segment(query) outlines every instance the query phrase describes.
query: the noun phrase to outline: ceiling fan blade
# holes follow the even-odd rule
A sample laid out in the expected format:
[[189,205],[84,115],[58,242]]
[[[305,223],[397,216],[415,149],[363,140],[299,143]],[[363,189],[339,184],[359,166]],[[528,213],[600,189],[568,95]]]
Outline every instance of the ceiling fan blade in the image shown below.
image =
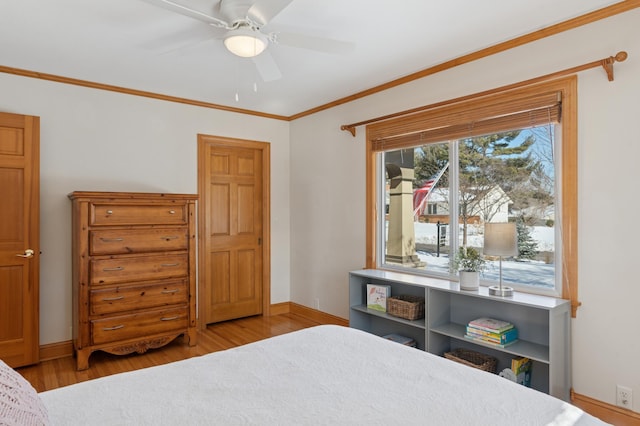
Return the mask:
[[268,50],[263,52],[259,55],[251,58],[255,65],[263,81],[267,82],[277,80],[281,78],[282,76],[281,72],[278,66]]
[[283,33],[277,32],[269,35],[273,41],[278,44],[312,50],[327,53],[342,54],[352,52],[355,48],[355,43],[319,37],[290,33]]
[[211,43],[214,39],[212,38],[205,38],[207,39],[202,39],[181,45],[175,46],[162,51],[157,55],[185,55],[190,53],[188,52],[199,48],[206,43]]
[[228,30],[223,30],[219,28],[194,22],[194,24],[184,29],[167,34],[156,36],[151,40],[145,42],[139,45],[145,49],[163,54],[169,53],[210,40],[214,40],[221,37]]
[[292,2],[294,0],[258,0],[251,6],[247,12],[247,17],[252,21],[263,27]]
[[218,27],[230,29],[231,28],[229,24],[223,20],[215,17],[203,12],[193,9],[175,1],[169,0],[142,0],[148,3],[152,4],[188,17],[193,18],[211,25]]

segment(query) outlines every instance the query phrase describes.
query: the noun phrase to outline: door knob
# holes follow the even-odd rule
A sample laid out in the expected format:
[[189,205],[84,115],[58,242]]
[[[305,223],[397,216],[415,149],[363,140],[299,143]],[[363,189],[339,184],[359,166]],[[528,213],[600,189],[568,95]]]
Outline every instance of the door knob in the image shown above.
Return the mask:
[[24,252],[24,254],[16,254],[16,256],[25,258],[29,258],[33,257],[34,253],[34,250],[30,249],[26,249]]

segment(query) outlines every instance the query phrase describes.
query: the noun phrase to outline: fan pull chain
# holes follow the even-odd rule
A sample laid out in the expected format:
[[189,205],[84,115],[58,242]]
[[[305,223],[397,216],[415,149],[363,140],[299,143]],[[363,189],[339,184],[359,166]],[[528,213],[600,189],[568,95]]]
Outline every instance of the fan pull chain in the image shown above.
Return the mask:
[[236,60],[235,63],[236,72],[235,73],[235,77],[234,75],[236,89],[235,94],[235,101],[239,103],[239,82],[240,68],[240,64],[238,60]]

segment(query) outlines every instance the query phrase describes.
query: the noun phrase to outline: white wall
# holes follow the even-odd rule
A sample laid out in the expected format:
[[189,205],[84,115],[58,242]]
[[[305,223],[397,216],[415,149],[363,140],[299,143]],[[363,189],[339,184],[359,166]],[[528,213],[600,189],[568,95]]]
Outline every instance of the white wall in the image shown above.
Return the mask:
[[[640,89],[640,9],[461,66],[291,123],[291,301],[312,307],[318,298],[321,311],[348,318],[348,271],[364,267],[365,233],[365,157],[364,128],[358,128],[356,138],[339,129],[341,125],[486,90],[591,62],[626,50],[630,55],[628,61],[615,65],[615,81],[609,83],[601,67],[579,73],[579,250],[579,296],[582,306],[572,323],[573,385],[576,392],[615,405],[615,384],[623,384],[640,393],[640,371],[634,363],[640,350],[638,334],[640,285],[635,269],[638,217],[637,182],[640,178],[638,122]],[[634,411],[640,411],[640,398],[635,398]]]
[[[277,303],[289,300],[321,310],[347,319],[348,315],[347,271],[364,267],[365,231],[364,129],[360,127],[356,138],[338,129],[341,125],[513,83],[599,59],[626,49],[630,59],[615,66],[616,81],[609,83],[600,67],[579,74],[579,277],[581,309],[573,322],[573,381],[576,392],[610,403],[615,403],[615,384],[622,384],[640,392],[640,370],[633,364],[640,350],[637,330],[640,287],[634,265],[637,218],[636,182],[640,176],[640,145],[636,128],[640,86],[640,9],[459,67],[289,123],[9,75],[0,73],[0,111],[41,116],[41,127],[41,344],[70,340],[71,314],[70,204],[66,194],[75,190],[197,192],[197,133],[266,141],[272,143],[272,283],[271,302]],[[634,411],[640,411],[640,398],[635,398]]]
[[289,122],[274,120],[44,81],[4,74],[0,74],[0,111],[39,116],[41,120],[41,263],[40,344],[71,340],[72,319],[71,244],[71,204],[66,194],[76,190],[197,193],[197,133],[271,142],[271,161],[279,166],[271,168],[271,226],[272,248],[271,303],[290,301],[289,286],[290,261],[289,250],[290,239],[289,230],[290,212],[289,195]]

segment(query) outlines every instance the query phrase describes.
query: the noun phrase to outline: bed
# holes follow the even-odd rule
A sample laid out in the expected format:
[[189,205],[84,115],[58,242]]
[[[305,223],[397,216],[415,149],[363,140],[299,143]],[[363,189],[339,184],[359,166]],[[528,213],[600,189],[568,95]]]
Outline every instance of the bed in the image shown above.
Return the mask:
[[87,381],[38,394],[39,400],[53,425],[237,425],[250,424],[273,425],[360,425],[426,424],[436,425],[604,425],[600,421],[568,403],[494,375],[351,328],[324,324],[235,348],[168,364]]

